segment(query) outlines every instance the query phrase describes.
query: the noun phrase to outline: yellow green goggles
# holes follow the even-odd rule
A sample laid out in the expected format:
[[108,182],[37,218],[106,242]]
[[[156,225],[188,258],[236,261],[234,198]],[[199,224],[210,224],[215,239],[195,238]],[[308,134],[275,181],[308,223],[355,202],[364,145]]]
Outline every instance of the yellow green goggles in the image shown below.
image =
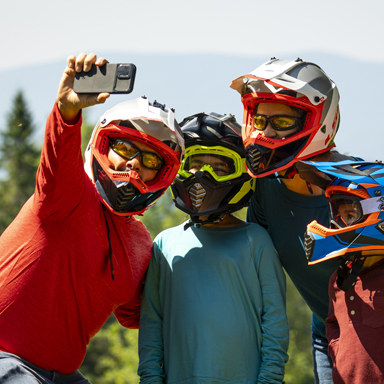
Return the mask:
[[208,172],[217,182],[222,182],[234,179],[239,177],[244,173],[246,173],[245,164],[245,159],[241,157],[238,153],[227,148],[219,146],[206,146],[197,145],[186,148],[185,153],[185,157],[178,172],[180,176],[187,178],[199,171],[204,172]]

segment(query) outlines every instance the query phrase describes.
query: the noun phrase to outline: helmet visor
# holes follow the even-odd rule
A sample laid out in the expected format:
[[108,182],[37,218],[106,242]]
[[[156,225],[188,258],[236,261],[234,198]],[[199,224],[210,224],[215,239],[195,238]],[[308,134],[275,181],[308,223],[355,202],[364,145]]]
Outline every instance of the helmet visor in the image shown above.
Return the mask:
[[199,171],[203,172],[207,172],[217,181],[221,182],[231,180],[240,176],[245,172],[245,160],[237,153],[224,147],[210,147],[200,146],[193,146],[186,149],[186,155],[178,173],[182,176],[187,178]]
[[344,228],[353,225],[362,221],[365,217],[361,204],[361,198],[353,196],[347,195],[335,195],[327,199],[329,204],[331,219],[331,224],[339,228]]

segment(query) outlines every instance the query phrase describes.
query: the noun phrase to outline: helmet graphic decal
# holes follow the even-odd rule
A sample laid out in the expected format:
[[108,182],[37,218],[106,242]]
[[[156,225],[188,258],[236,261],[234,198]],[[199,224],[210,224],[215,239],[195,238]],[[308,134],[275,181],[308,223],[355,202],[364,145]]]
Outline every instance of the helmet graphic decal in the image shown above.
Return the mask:
[[[275,59],[271,59],[247,75],[239,77],[233,81],[231,87],[241,93],[244,110],[242,136],[247,153],[247,169],[249,174],[254,177],[263,177],[293,166],[297,161],[310,158],[327,151],[334,147],[333,140],[338,128],[340,116],[339,109],[339,94],[336,86],[320,68],[315,64],[298,59],[294,61],[286,61]],[[302,121],[293,132],[281,138],[265,136],[264,130],[255,125],[259,104],[285,105],[291,109],[292,116],[302,117]],[[279,126],[274,125],[274,129],[279,130]],[[283,124],[280,129],[284,131]]]

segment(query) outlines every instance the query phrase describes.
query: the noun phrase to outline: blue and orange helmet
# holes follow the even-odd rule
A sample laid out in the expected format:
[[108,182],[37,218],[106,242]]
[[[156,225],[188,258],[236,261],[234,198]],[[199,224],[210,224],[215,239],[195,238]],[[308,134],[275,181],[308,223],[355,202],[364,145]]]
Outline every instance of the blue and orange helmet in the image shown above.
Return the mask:
[[332,181],[326,189],[325,193],[329,206],[331,228],[327,228],[314,221],[309,224],[305,236],[305,250],[309,264],[315,264],[326,260],[338,258],[350,261],[363,260],[367,257],[377,255],[379,251],[384,252],[384,164],[380,162],[348,161],[333,163],[307,162]]

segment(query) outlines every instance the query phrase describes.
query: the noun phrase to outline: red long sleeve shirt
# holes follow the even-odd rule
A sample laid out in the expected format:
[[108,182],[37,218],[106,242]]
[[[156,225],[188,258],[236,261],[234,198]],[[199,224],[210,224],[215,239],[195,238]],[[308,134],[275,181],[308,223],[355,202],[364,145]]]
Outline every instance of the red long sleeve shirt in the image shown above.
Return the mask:
[[[133,217],[123,218],[103,210],[100,198],[93,184],[84,171],[80,147],[81,137],[80,133],[81,121],[74,125],[65,125],[56,105],[48,118],[35,192],[0,238],[0,350],[12,353],[42,368],[68,374],[79,368],[86,353],[86,347],[90,340],[99,330],[113,311],[120,323],[126,327],[138,328],[142,284],[150,259],[152,244],[150,236],[144,225]],[[109,226],[113,254],[114,280],[112,281],[105,215]]]
[[384,350],[383,346],[384,334],[384,259],[362,271],[357,278],[355,284],[346,292],[339,289],[336,283],[336,271],[330,279],[329,292],[330,299],[329,316],[326,321],[326,329],[329,342],[329,351],[334,364],[333,371],[333,380],[334,384],[384,383]]

